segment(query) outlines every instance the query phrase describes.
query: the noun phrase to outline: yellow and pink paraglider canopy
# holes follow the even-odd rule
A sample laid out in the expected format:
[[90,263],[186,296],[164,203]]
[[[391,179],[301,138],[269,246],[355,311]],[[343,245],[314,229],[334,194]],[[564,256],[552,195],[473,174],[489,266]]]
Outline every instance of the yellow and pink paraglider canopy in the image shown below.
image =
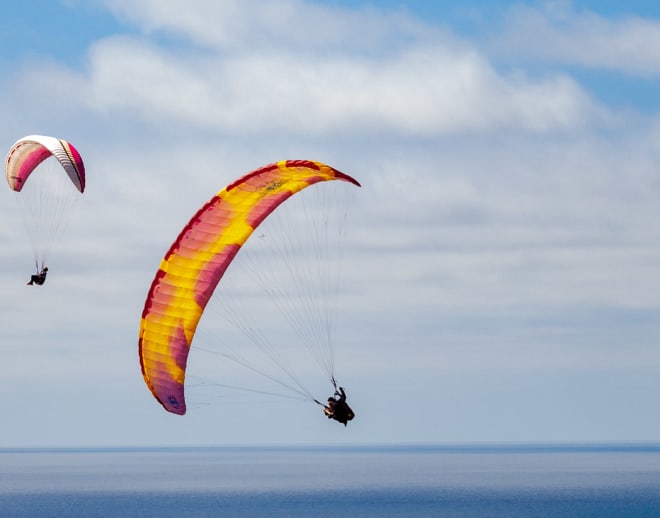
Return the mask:
[[304,160],[287,160],[264,166],[240,178],[226,187],[199,209],[180,233],[163,259],[152,283],[143,309],[139,334],[139,354],[144,380],[155,397],[167,411],[181,415],[186,412],[184,393],[184,378],[189,351],[199,321],[206,306],[227,268],[242,246],[261,222],[288,198],[309,186],[321,182],[338,180],[360,185],[355,179],[325,164]]

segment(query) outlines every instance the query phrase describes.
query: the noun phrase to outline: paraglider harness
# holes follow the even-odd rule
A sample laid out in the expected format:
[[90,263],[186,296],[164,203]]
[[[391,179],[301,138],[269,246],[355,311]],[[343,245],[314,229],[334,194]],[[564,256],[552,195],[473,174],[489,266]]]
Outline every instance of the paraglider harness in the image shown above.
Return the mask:
[[333,377],[332,380],[335,390],[333,397],[328,398],[328,404],[324,405],[317,400],[314,401],[323,407],[323,412],[329,419],[333,419],[343,424],[346,426],[348,421],[352,420],[355,416],[354,412],[346,402],[346,395],[343,387],[338,387]]
[[37,266],[37,269],[38,273],[33,275],[32,274],[30,281],[26,284],[31,285],[43,285],[46,279],[48,269],[49,268],[44,266],[41,270],[40,272]]

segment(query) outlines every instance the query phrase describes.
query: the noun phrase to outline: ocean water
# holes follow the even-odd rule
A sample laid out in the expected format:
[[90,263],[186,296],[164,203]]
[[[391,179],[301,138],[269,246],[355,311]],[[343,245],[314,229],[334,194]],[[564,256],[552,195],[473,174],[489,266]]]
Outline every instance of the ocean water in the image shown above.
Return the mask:
[[439,517],[582,517],[660,517],[660,445],[580,445],[536,446],[460,446],[353,448],[331,449],[306,447],[292,448],[77,449],[57,450],[0,450],[0,517],[129,517],[191,517],[208,516],[231,517]]

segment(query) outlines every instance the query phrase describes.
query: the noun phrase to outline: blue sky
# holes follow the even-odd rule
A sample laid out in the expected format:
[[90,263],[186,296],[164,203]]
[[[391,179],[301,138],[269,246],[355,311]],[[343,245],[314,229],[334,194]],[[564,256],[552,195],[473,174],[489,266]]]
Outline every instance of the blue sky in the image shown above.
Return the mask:
[[[535,2],[386,2],[277,0],[272,2],[191,0],[185,5],[149,0],[45,1],[15,2],[6,8],[0,37],[2,140],[7,150],[19,137],[36,132],[66,138],[80,150],[88,170],[88,188],[49,262],[52,274],[43,290],[24,286],[32,267],[32,254],[9,189],[0,194],[1,352],[0,389],[5,396],[1,447],[235,444],[346,444],[589,441],[657,441],[660,437],[660,319],[660,230],[656,218],[660,187],[660,56],[660,9],[656,2],[539,1]],[[183,418],[166,414],[143,385],[137,357],[137,331],[144,298],[163,253],[195,209],[231,180],[261,165],[285,158],[307,158],[326,162],[358,178],[364,186],[356,197],[346,254],[348,298],[338,327],[337,372],[359,417],[346,429],[327,422],[314,405],[220,392],[213,404],[196,407]]]

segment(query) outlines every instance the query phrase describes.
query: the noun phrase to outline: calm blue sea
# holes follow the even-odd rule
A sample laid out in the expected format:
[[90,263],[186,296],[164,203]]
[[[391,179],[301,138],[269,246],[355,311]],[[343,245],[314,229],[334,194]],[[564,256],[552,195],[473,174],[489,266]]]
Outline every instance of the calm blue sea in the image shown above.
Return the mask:
[[564,517],[660,517],[660,445],[614,445],[536,446],[455,446],[321,449],[317,448],[236,448],[45,450],[0,450],[0,517],[92,517],[165,516],[189,517],[210,516],[233,517],[423,517],[427,516],[474,517]]

